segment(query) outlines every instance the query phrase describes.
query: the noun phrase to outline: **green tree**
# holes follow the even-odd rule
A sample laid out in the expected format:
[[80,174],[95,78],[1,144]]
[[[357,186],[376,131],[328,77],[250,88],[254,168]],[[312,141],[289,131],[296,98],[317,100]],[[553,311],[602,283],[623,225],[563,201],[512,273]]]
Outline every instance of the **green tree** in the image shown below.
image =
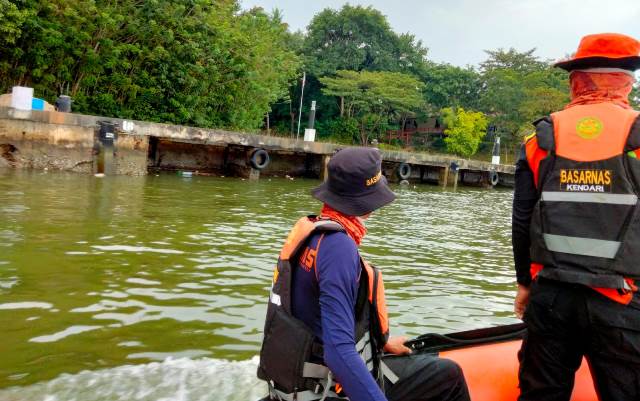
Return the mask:
[[452,108],[445,108],[441,111],[446,128],[444,132],[446,135],[445,140],[446,148],[449,153],[456,154],[465,157],[469,157],[473,155],[477,152],[480,142],[485,136],[488,123],[486,116],[482,112],[465,111],[462,107],[455,110]]
[[490,117],[492,125],[496,126],[499,131],[509,134],[511,140],[518,140],[523,133],[529,131],[532,121],[561,108],[568,99],[568,77],[565,73],[553,67],[547,62],[539,60],[534,54],[535,49],[520,53],[513,49],[505,50],[500,49],[493,51],[487,51],[489,58],[481,64],[481,75],[482,89],[480,93],[479,108]]
[[[309,100],[303,107],[303,120],[311,100],[317,101],[317,109],[316,118],[320,121],[328,121],[338,119],[344,109],[340,107],[340,99],[324,95],[319,77],[334,75],[339,70],[368,71],[390,71],[416,74],[426,60],[427,49],[410,34],[400,34],[393,31],[384,15],[370,7],[345,5],[340,9],[334,10],[328,8],[315,15],[308,27],[303,45],[298,54],[303,58],[307,77],[305,89],[305,99]],[[293,129],[294,115],[297,120],[301,89],[299,79],[290,90],[290,95],[274,108],[273,118],[278,121],[287,120]]]
[[15,43],[16,40],[21,36],[22,30],[22,26],[27,18],[29,18],[31,13],[27,10],[20,10],[13,1],[5,0],[0,0],[0,44],[7,46]]
[[427,51],[411,34],[397,35],[391,28],[385,16],[372,7],[352,6],[347,4],[339,10],[326,9],[317,14],[309,24],[303,50],[307,69],[310,74],[319,77],[332,74],[339,70],[370,71],[409,71],[425,59]]
[[519,52],[513,48],[509,48],[507,51],[501,48],[496,50],[486,50],[485,52],[489,56],[487,60],[483,61],[480,65],[481,69],[484,73],[489,73],[493,71],[506,69],[521,73],[527,73],[540,70],[546,68],[547,64],[539,59],[535,54],[536,49],[534,48],[523,52]]
[[435,112],[445,107],[454,107],[477,108],[479,94],[481,90],[481,79],[480,74],[471,67],[463,68],[458,67],[447,64],[438,64],[429,62],[417,73],[421,80],[425,85],[425,99]]
[[340,97],[343,101],[345,118],[354,118],[359,122],[360,139],[362,145],[368,144],[371,133],[377,133],[391,119],[400,120],[423,107],[424,103],[422,94],[423,84],[413,76],[407,74],[392,72],[347,71],[342,70],[337,72],[336,77],[326,77],[319,79],[324,86],[322,90],[326,95]]
[[5,90],[16,84],[34,86],[37,95],[52,101],[63,92],[74,97],[76,111],[94,114],[202,126],[220,126],[249,129],[259,127],[272,102],[284,95],[299,66],[299,58],[286,47],[288,31],[277,13],[269,15],[258,9],[241,12],[236,0],[211,1],[207,0],[124,0],[116,2],[101,0],[25,0],[14,3],[20,13],[30,15],[22,23],[14,45],[0,53],[0,89]]
[[338,118],[335,119],[319,122],[316,126],[319,138],[324,139],[328,139],[335,143],[352,144],[360,139],[359,121],[353,118]]

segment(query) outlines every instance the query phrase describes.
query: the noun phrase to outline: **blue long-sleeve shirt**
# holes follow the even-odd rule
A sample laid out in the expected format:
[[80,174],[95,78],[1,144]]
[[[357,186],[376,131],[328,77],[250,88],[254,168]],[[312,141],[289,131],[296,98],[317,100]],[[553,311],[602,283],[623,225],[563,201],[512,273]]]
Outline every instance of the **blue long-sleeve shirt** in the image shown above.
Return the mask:
[[356,244],[349,236],[341,232],[316,234],[310,239],[307,249],[303,250],[299,259],[294,265],[292,288],[292,311],[294,316],[305,323],[324,344],[324,362],[331,370],[349,398],[353,401],[386,401],[385,397],[355,349],[355,307],[361,271],[360,258]]

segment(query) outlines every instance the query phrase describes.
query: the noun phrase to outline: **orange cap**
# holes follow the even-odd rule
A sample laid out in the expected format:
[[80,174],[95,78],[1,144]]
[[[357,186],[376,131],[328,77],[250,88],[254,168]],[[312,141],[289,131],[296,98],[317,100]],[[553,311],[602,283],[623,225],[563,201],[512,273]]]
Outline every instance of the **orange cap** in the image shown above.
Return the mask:
[[582,38],[575,54],[572,58],[558,62],[554,66],[570,71],[577,69],[600,68],[604,67],[615,68],[619,68],[633,71],[640,68],[640,42],[633,38],[622,34],[612,33],[603,33],[599,34],[588,35]]

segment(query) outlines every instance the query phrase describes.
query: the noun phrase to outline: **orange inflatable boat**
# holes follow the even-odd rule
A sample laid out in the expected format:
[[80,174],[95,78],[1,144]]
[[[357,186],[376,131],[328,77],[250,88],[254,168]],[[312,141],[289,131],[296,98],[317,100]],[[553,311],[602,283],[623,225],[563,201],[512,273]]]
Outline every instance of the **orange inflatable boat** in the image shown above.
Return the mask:
[[[519,394],[518,383],[518,372],[519,364],[517,356],[526,328],[524,324],[515,324],[485,329],[474,330],[445,335],[429,334],[421,336],[408,342],[408,346],[420,353],[432,353],[455,361],[462,367],[470,392],[472,401],[516,401]],[[598,401],[588,364],[584,360],[576,375],[575,385],[571,401]]]
[[[518,380],[519,361],[517,355],[526,331],[526,326],[522,323],[441,335],[437,334],[425,334],[409,341],[405,344],[413,349],[415,353],[428,353],[453,360],[459,364],[463,370],[470,391],[471,401],[516,401],[519,395]],[[588,364],[584,361],[576,374],[574,390],[570,401],[598,401]],[[259,401],[269,401],[268,397]]]

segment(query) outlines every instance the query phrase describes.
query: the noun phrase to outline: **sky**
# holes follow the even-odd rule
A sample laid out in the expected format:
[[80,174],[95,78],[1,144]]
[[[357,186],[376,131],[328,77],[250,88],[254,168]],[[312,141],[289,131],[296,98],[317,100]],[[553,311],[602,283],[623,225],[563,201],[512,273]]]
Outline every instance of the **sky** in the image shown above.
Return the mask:
[[[536,54],[544,59],[558,60],[574,52],[582,36],[589,33],[612,32],[623,33],[640,39],[640,0],[392,0],[350,0],[351,5],[372,6],[386,15],[391,26],[396,32],[413,34],[429,49],[428,58],[438,62],[445,62],[460,66],[475,65],[486,59],[485,49],[512,48],[522,51],[537,48]],[[244,9],[259,6],[268,11],[278,8],[284,13],[284,21],[294,30],[305,30],[313,16],[324,8],[338,9],[347,2],[342,0],[240,0]]]

